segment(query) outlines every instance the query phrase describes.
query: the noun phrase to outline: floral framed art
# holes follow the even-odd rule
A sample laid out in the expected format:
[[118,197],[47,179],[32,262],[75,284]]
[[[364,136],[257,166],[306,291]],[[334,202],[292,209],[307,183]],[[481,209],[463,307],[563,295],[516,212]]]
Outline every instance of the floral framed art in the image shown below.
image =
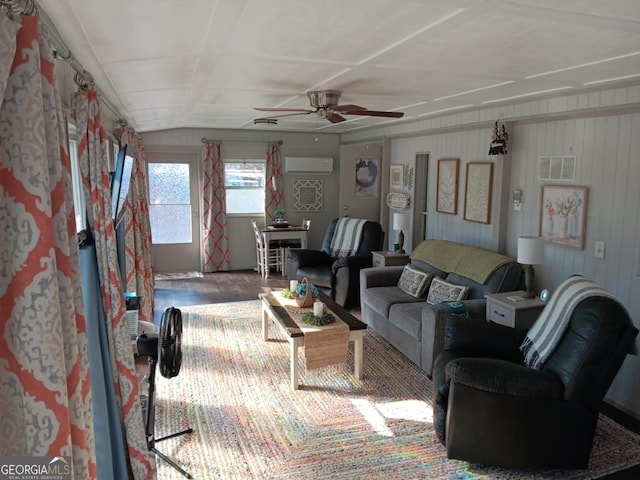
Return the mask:
[[493,162],[469,162],[467,165],[466,188],[465,197],[464,220],[487,224],[490,224],[491,215],[493,168]]
[[457,215],[458,178],[459,170],[459,158],[438,159],[436,202],[436,212]]
[[548,242],[584,250],[588,195],[589,187],[558,185],[542,185],[541,201],[540,236]]
[[400,164],[392,164],[390,167],[390,188],[403,188],[404,176],[404,165]]

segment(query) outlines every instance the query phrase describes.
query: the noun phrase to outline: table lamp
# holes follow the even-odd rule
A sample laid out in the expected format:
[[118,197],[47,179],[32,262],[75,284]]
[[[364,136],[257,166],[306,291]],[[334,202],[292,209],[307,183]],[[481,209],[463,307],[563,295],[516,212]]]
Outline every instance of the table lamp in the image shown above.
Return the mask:
[[393,215],[393,229],[400,231],[398,235],[398,242],[399,248],[398,253],[405,253],[403,248],[404,242],[404,234],[403,230],[408,230],[410,225],[410,218],[408,213],[395,212]]
[[541,264],[544,260],[544,239],[541,237],[530,237],[524,236],[518,238],[517,255],[517,262],[526,266],[524,270],[525,272],[525,281],[526,291],[523,295],[524,298],[531,299],[535,297],[535,294],[533,286],[534,278],[534,272],[533,265]]

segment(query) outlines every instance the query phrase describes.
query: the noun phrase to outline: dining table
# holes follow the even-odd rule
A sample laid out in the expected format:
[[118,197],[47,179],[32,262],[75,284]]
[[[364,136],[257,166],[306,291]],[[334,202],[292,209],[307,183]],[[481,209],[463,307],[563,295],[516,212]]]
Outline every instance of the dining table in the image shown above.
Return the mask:
[[[270,245],[270,242],[276,240],[296,240],[300,242],[301,248],[307,248],[307,244],[308,228],[301,226],[295,226],[291,225],[283,226],[278,226],[268,225],[261,228],[264,244],[266,246]],[[286,261],[285,252],[283,252],[283,276],[285,273],[285,269]],[[269,273],[269,269],[265,267],[264,272],[265,277],[268,277]]]

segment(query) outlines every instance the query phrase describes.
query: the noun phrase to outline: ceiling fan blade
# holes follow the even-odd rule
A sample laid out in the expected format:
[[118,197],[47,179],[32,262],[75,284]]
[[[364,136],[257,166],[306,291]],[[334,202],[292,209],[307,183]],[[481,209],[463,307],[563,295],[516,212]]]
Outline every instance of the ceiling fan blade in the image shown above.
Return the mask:
[[296,112],[301,114],[304,113],[314,113],[314,110],[303,109],[293,108],[278,108],[258,107],[254,107],[255,110],[269,112]]
[[356,105],[350,104],[346,104],[344,105],[340,105],[333,107],[332,106],[332,111],[339,112],[345,112],[349,110],[355,110],[357,111],[366,110],[366,108]]
[[302,115],[308,115],[316,112],[309,110],[300,110],[292,113],[283,113],[275,115],[269,115],[263,118],[267,119],[274,119],[284,117]]
[[378,111],[377,111],[364,109],[360,110],[352,110],[340,112],[346,115],[355,115],[372,116],[383,117],[396,118],[400,118],[404,116],[403,112]]
[[328,114],[326,118],[332,123],[338,123],[346,121],[346,118],[345,118],[340,115],[332,112]]

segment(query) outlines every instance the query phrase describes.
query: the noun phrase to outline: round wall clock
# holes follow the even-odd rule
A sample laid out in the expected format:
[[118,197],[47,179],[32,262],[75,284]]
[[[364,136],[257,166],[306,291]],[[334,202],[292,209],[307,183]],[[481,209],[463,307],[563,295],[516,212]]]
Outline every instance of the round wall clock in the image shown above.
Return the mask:
[[541,301],[545,302],[548,301],[549,297],[550,297],[550,293],[548,289],[543,289],[540,294],[540,297]]

